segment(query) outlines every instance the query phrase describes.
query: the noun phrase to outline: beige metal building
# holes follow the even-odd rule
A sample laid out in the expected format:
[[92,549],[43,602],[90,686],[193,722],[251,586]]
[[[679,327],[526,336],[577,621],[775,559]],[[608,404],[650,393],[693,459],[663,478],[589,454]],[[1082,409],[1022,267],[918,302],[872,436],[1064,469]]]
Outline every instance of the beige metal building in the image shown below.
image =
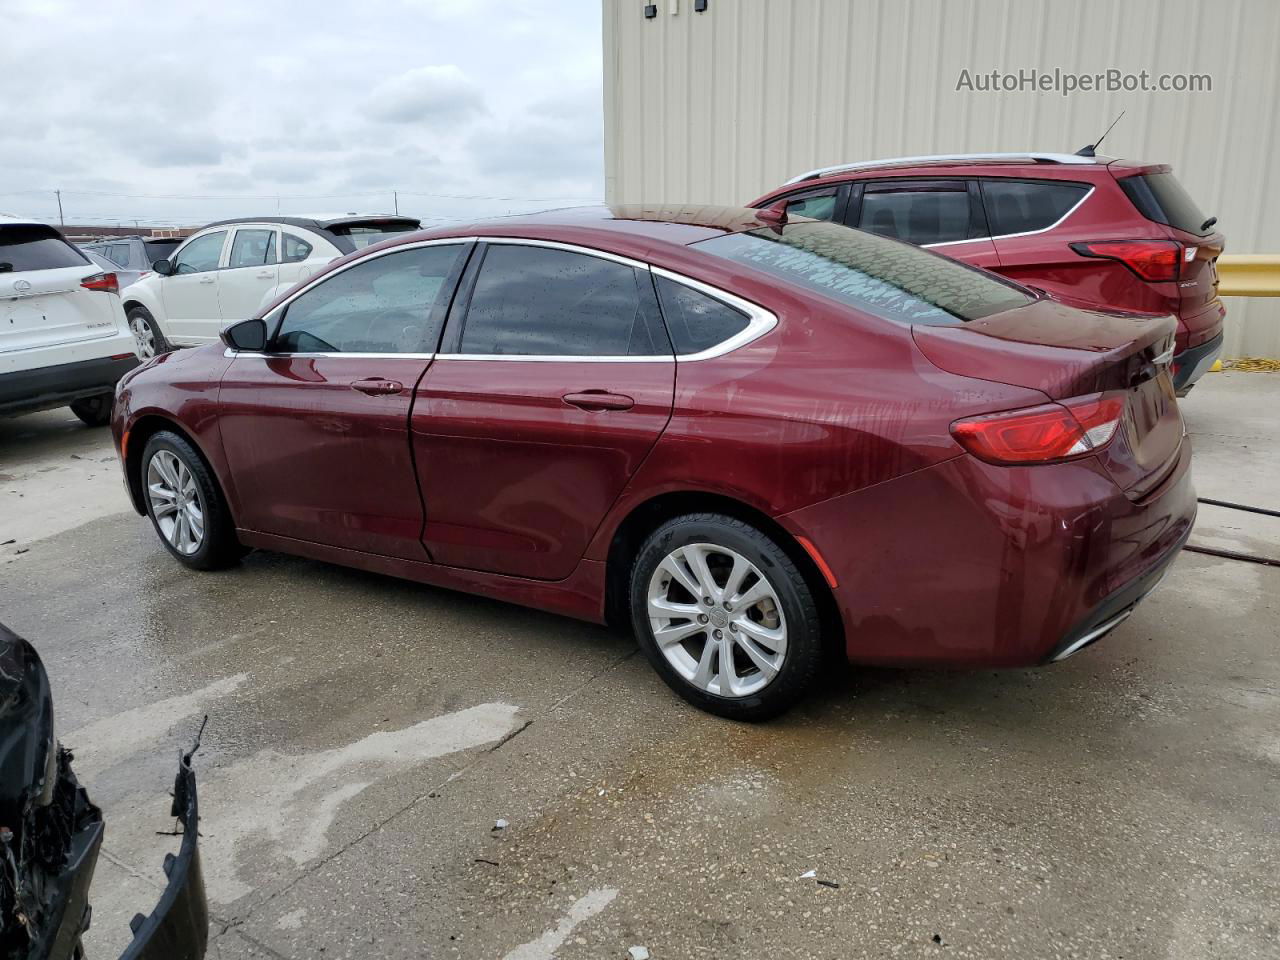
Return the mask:
[[[741,205],[802,171],[842,162],[906,155],[1025,150],[1070,152],[1094,140],[1123,109],[1125,114],[1099,153],[1169,163],[1203,209],[1218,216],[1231,253],[1280,253],[1280,2],[1276,0],[1123,0],[706,0],[704,12],[694,0],[604,0],[606,192],[609,202],[701,202]],[[1076,90],[1064,96],[1062,87],[994,92],[980,88],[994,69],[1015,77],[1022,71],[1055,72],[1075,74],[1148,74],[1148,83],[1211,88],[1179,91]],[[1225,356],[1280,356],[1280,300],[1231,298]]]

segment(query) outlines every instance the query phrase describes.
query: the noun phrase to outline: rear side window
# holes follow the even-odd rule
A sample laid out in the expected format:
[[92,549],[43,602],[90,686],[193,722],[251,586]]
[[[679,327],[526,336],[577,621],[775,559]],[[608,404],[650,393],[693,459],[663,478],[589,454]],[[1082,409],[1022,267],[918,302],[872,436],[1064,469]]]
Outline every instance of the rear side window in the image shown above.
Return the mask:
[[335,235],[348,237],[356,250],[405,232],[412,232],[421,228],[418,223],[410,221],[390,221],[388,222],[373,222],[366,224],[340,224],[329,228],[329,232]]
[[89,266],[90,262],[80,251],[67,241],[53,228],[37,224],[0,225],[0,273],[17,272]]
[[987,179],[982,181],[982,190],[987,218],[993,237],[1044,230],[1060,220],[1087,195],[1090,189],[1089,185],[1054,181],[1024,181]]
[[276,264],[276,246],[275,231],[270,229],[238,229],[234,237],[228,267],[233,268]]
[[891,184],[871,184],[865,190],[856,226],[869,232],[919,245],[959,241],[970,238],[971,206],[967,187],[963,182],[947,188],[918,187],[905,183],[901,185]]
[[440,311],[432,310],[446,292],[447,282],[463,246],[451,244],[426,247],[378,256],[334,274],[289,303],[274,342],[274,349],[286,352],[329,353],[429,353],[435,351],[439,333]]
[[304,261],[309,257],[313,248],[311,244],[289,233],[282,233],[282,253],[281,262],[287,263]]
[[680,283],[659,276],[655,278],[668,331],[677,355],[695,354],[714,347],[745,329],[750,321],[746,315],[722,302]]
[[602,258],[559,249],[511,244],[493,244],[488,247],[471,296],[462,336],[461,351],[467,354],[557,356],[651,356],[670,353],[668,346],[656,347],[651,283],[630,266]]
[[121,267],[129,267],[130,249],[129,244],[121,243],[119,244],[109,244],[104,246],[101,251],[102,255],[116,264]]
[[694,248],[741,263],[862,311],[897,323],[945,325],[979,318],[1032,303],[1035,299],[1019,286],[925,250],[872,234],[825,223],[790,224],[780,232],[772,228],[720,236],[693,244]]
[[1172,173],[1165,172],[1121,178],[1119,184],[1139,212],[1147,219],[1198,235],[1207,235],[1213,227],[1204,225],[1208,219]]

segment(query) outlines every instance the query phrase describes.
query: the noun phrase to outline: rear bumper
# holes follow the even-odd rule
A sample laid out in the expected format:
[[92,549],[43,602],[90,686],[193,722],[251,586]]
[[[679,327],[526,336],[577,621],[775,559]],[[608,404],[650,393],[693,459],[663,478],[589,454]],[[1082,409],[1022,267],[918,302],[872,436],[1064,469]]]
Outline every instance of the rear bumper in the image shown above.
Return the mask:
[[1033,666],[1044,662],[1143,594],[1150,575],[1167,567],[1190,531],[1197,509],[1190,474],[1191,446],[1185,439],[1173,468],[1158,487],[1140,500],[1129,500],[1095,459],[1029,467],[994,467],[966,455],[870,488],[800,510],[779,519],[791,532],[808,538],[823,556],[838,584],[833,593],[842,616],[848,658],[853,662],[892,665],[979,667]]
[[60,407],[82,398],[113,392],[117,380],[140,363],[136,354],[131,353],[118,357],[102,357],[26,370],[0,373],[0,415],[13,415]]
[[1173,382],[1176,390],[1183,391],[1192,385],[1211,368],[1220,355],[1225,335],[1219,333],[1215,338],[1197,346],[1187,349],[1173,358]]

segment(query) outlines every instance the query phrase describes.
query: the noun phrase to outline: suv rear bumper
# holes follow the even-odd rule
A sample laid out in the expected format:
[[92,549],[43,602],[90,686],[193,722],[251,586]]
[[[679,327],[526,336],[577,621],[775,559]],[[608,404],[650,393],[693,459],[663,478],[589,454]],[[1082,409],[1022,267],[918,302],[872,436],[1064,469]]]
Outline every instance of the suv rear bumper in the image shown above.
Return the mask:
[[76,400],[114,391],[117,380],[141,362],[134,353],[111,357],[104,357],[0,374],[0,415],[13,415],[38,411],[67,405]]
[[1187,349],[1173,358],[1173,381],[1175,389],[1180,392],[1189,388],[1205,373],[1210,369],[1221,353],[1225,335],[1220,334],[1214,338],[1195,347]]

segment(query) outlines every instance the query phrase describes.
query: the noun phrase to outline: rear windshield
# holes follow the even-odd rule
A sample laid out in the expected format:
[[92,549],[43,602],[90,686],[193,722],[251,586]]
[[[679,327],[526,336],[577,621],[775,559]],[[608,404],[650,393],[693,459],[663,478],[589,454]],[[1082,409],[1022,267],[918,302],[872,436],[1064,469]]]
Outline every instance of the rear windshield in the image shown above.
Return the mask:
[[86,257],[55,230],[47,225],[0,225],[0,273],[17,272],[85,266],[90,263]]
[[144,240],[144,249],[148,267],[158,259],[167,259],[180,243],[178,239],[166,240]]
[[358,249],[375,244],[394,235],[420,229],[420,224],[415,221],[391,221],[383,223],[376,222],[367,224],[341,224],[330,227],[329,232],[335,235],[348,237],[355,248]]
[[1212,227],[1205,227],[1207,217],[1172,173],[1165,172],[1121,178],[1119,184],[1140,213],[1148,219],[1190,233],[1201,235],[1209,233]]
[[987,273],[905,243],[829,222],[788,224],[780,233],[772,227],[720,236],[693,244],[698,249],[760,270],[886,320],[906,324],[950,325],[1027,305],[1035,298],[1022,288]]

